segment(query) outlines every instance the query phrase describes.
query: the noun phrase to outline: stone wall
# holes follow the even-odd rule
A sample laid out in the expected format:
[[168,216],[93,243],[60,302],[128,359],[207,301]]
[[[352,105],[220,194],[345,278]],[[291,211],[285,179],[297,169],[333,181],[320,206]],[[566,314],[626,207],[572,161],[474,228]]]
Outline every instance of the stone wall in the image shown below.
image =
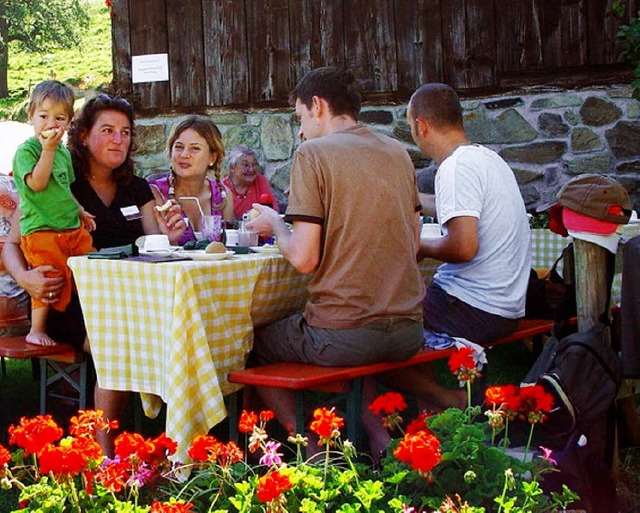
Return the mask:
[[[584,173],[608,174],[619,180],[631,194],[636,209],[640,208],[640,102],[632,99],[630,87],[623,85],[614,87],[569,91],[558,90],[498,97],[463,100],[465,127],[470,139],[494,149],[510,164],[518,180],[527,208],[531,211],[553,199],[560,186],[573,176]],[[240,143],[244,143],[257,150],[264,167],[264,171],[282,204],[287,203],[282,193],[288,185],[293,152],[299,141],[297,136],[298,126],[292,110],[226,111],[208,113],[222,132],[227,150]],[[400,140],[406,147],[417,169],[420,191],[432,192],[435,165],[423,156],[413,143],[406,119],[406,105],[379,105],[363,107],[361,120],[371,125],[375,130]],[[168,171],[169,165],[165,145],[171,125],[181,118],[174,116],[137,120],[137,160],[141,175]]]

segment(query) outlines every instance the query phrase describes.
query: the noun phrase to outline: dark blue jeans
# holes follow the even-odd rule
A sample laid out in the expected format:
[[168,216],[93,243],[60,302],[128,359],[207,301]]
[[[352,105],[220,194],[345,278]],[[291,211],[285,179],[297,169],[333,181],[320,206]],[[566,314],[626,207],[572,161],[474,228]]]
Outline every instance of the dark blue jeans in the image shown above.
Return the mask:
[[515,331],[519,320],[504,318],[498,315],[488,313],[472,306],[447,293],[438,285],[434,283],[428,287],[423,303],[423,315],[425,328],[436,333],[441,333],[456,337],[460,337],[479,344],[487,343],[509,335]]

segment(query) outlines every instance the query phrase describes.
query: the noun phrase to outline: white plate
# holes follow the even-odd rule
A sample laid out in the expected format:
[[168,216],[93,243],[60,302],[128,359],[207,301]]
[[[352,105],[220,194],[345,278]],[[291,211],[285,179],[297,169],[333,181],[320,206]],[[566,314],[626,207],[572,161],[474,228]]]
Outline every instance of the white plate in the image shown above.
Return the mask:
[[280,253],[279,247],[275,246],[251,246],[249,249],[255,252],[260,253]]
[[146,250],[143,248],[139,248],[139,253],[143,255],[153,255],[161,257],[165,257],[174,254],[182,248],[179,246],[173,246],[169,249],[161,250]]
[[205,250],[184,250],[179,253],[194,260],[203,261],[209,261],[222,260],[230,257],[236,253],[233,251],[226,251],[226,253],[206,253]]

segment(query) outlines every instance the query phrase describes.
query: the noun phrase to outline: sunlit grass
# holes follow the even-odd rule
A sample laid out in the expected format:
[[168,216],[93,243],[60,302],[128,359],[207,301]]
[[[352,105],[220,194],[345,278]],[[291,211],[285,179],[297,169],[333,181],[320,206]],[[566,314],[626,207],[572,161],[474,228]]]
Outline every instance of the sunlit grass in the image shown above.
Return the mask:
[[34,85],[43,80],[53,78],[63,81],[82,89],[95,89],[110,84],[112,80],[112,64],[111,21],[109,12],[103,0],[87,0],[90,17],[90,22],[84,34],[81,44],[76,48],[41,54],[21,51],[17,43],[9,43],[9,67],[8,72],[9,98],[0,99],[0,119],[9,118],[15,107],[27,98],[30,90]]

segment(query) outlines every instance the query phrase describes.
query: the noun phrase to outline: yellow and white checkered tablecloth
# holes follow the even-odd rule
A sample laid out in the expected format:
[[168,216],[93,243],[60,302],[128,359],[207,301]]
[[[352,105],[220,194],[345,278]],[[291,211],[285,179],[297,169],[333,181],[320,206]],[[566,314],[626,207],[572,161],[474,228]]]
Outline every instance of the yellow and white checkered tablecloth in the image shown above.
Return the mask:
[[[253,341],[253,326],[271,322],[303,308],[307,297],[306,286],[310,277],[301,275],[279,254],[235,255],[232,259],[208,262],[185,261],[156,264],[123,260],[92,260],[85,257],[69,258],[80,296],[99,383],[105,389],[141,391],[145,413],[152,418],[158,414],[162,400],[167,404],[166,434],[180,444],[174,459],[187,462],[186,451],[194,436],[204,433],[227,416],[223,396],[238,389],[225,378],[229,371],[242,368]],[[569,240],[546,230],[532,230],[533,267],[550,267]],[[425,283],[429,284],[440,262],[426,258],[419,264]],[[625,227],[625,236],[629,237],[640,234],[640,225]],[[620,275],[613,284],[619,292]]]
[[162,400],[167,404],[166,434],[180,444],[174,459],[187,462],[186,450],[196,435],[204,433],[227,416],[223,396],[236,390],[235,386],[227,382],[226,376],[229,371],[242,368],[253,341],[253,324],[265,324],[302,308],[306,299],[306,287],[309,277],[301,275],[279,255],[255,255],[237,255],[232,259],[217,261],[185,261],[165,263],[149,263],[121,260],[103,260],[74,257],[69,260],[79,291],[99,383],[105,389],[141,391],[145,413],[152,418],[158,414]]
[[[550,268],[561,253],[563,248],[567,246],[573,239],[572,237],[563,237],[546,229],[534,229],[531,236],[532,252],[532,268]],[[619,247],[617,258],[616,273],[613,281],[611,299],[612,304],[617,304],[620,300],[621,278],[621,266],[617,264],[621,262],[622,243]],[[634,224],[625,225],[623,229],[623,238],[631,238],[640,235],[640,224]]]

